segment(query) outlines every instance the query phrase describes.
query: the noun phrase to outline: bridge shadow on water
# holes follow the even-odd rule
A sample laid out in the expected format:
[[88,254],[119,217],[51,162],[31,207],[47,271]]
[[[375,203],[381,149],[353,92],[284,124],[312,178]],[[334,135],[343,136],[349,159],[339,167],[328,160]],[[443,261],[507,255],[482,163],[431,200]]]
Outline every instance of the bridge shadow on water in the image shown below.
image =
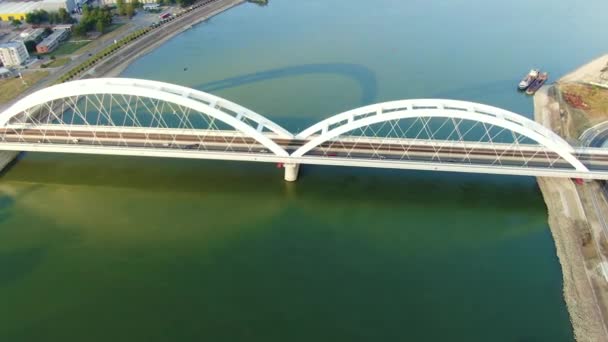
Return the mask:
[[361,90],[360,105],[372,104],[376,101],[378,90],[378,83],[375,73],[367,67],[358,64],[342,63],[320,63],[318,64],[307,64],[291,66],[273,69],[251,73],[214,81],[193,86],[194,88],[207,92],[212,92],[264,81],[303,75],[320,74],[334,74],[349,78],[357,82]]
[[533,177],[500,176],[436,172],[333,167],[304,165],[300,170],[300,179],[294,183],[283,182],[283,170],[271,164],[196,160],[182,160],[155,158],[140,158],[109,156],[95,156],[29,153],[13,169],[2,177],[3,181],[27,182],[42,185],[97,186],[107,188],[111,187],[152,192],[171,192],[237,195],[259,200],[273,198],[298,199],[322,203],[359,201],[362,195],[369,201],[381,206],[385,204],[444,206],[460,206],[482,208],[496,208],[524,210],[537,207],[540,196]]

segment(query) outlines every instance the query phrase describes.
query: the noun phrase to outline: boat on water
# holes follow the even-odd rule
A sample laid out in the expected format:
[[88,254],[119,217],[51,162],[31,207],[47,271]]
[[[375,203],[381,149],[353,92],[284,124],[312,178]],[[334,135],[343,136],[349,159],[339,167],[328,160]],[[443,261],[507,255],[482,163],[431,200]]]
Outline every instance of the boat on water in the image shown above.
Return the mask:
[[521,91],[525,90],[531,85],[533,81],[537,79],[539,75],[539,70],[537,69],[532,69],[521,81],[518,86],[518,87]]
[[526,91],[526,94],[531,95],[535,94],[535,92],[539,90],[547,80],[548,78],[548,74],[547,72],[543,72],[529,85]]

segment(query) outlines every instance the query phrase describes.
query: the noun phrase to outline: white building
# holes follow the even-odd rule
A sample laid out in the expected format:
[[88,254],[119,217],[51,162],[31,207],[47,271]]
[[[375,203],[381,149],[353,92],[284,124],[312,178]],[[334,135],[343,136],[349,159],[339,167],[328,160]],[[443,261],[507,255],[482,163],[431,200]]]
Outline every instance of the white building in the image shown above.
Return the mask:
[[160,4],[156,3],[147,3],[143,5],[143,9],[146,10],[155,10],[160,8]]
[[[101,0],[101,3],[104,5],[114,5],[116,4],[116,0]],[[155,0],[139,0],[139,3],[144,4],[155,4],[158,2]],[[129,3],[132,1],[130,0],[124,0],[125,3]]]
[[51,28],[54,30],[68,30],[66,31],[71,32],[73,27],[73,25],[71,24],[59,24],[61,25],[56,25]]
[[30,40],[37,42],[41,41],[44,33],[44,29],[43,28],[39,28],[35,29],[31,28],[25,30],[20,33],[20,38],[15,40],[27,41]]
[[54,30],[52,34],[47,37],[38,44],[36,45],[36,49],[38,53],[47,53],[51,52],[58,47],[59,43],[65,40],[69,37],[69,31],[65,29],[57,29],[59,30]]
[[5,66],[16,66],[21,65],[29,59],[29,54],[23,42],[17,41],[0,44],[0,59]]

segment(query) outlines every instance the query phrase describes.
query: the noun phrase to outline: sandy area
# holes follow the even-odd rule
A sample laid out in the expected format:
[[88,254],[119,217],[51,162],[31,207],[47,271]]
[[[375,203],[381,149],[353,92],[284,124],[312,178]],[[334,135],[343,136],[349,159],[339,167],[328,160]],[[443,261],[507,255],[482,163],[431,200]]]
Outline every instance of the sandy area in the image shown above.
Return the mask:
[[582,66],[570,73],[562,77],[558,82],[562,83],[569,82],[597,82],[599,79],[600,71],[608,65],[608,54],[602,56],[597,58],[590,62]]

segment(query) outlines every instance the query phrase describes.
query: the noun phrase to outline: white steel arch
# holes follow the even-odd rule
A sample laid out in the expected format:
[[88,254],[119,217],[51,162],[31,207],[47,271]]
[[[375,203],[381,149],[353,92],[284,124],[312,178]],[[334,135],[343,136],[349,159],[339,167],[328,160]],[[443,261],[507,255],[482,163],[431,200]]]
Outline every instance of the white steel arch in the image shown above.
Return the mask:
[[402,100],[375,104],[354,109],[335,115],[316,124],[296,135],[296,139],[310,140],[291,154],[292,157],[300,158],[313,149],[330,140],[356,129],[391,120],[426,117],[439,117],[469,120],[497,126],[515,132],[533,140],[557,154],[569,163],[578,171],[589,172],[588,168],[574,156],[574,151],[573,147],[551,130],[527,118],[515,113],[495,107],[471,102],[439,99],[420,99],[416,100]]
[[[18,101],[0,115],[0,127],[6,126],[14,116],[51,101],[76,96],[114,94],[127,95],[151,98],[176,104],[204,113],[219,120],[259,142],[276,155],[285,157],[289,154],[262,132],[267,129],[282,138],[292,139],[294,135],[277,124],[254,112],[228,100],[197,90],[168,83],[138,79],[122,78],[98,78],[73,81],[55,85],[35,92]],[[255,122],[255,126],[244,121]]]

